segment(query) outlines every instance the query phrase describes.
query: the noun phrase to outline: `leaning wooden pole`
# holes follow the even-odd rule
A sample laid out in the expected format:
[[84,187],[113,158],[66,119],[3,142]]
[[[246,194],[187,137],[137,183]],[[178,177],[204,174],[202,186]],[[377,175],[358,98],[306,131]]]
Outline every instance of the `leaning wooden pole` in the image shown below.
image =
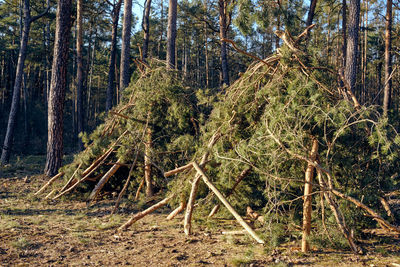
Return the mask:
[[[312,184],[313,180],[314,166],[308,163],[307,168],[305,174],[304,199],[303,210],[303,223],[302,248],[302,252],[309,252],[309,243],[308,241],[310,233],[311,227],[312,200]],[[312,141],[312,146],[310,156],[311,161],[315,161],[317,156],[318,150],[318,143],[317,139],[313,138]]]
[[260,244],[264,244],[264,241],[259,237],[257,235],[254,231],[243,219],[234,209],[227,200],[212,183],[204,172],[196,162],[193,162],[193,166],[201,177],[205,183],[213,192],[220,200],[225,206],[232,214],[241,225],[250,235],[252,237]]
[[[186,210],[184,221],[184,231],[186,235],[190,235],[191,233],[191,220],[194,207],[194,204],[197,191],[200,179],[200,176],[197,172],[192,182],[192,186]],[[209,143],[207,147],[207,151],[203,154],[200,164],[200,166],[202,166],[206,163],[211,149],[216,142],[217,142],[220,137],[219,129],[218,129],[211,138]]]
[[64,175],[64,172],[60,172],[52,178],[42,187],[34,194],[35,196],[41,193],[49,186],[57,179]]
[[168,215],[166,219],[168,220],[172,220],[175,217],[186,208],[187,203],[185,198],[182,198],[182,200],[179,206]]
[[100,191],[106,183],[115,173],[121,166],[121,162],[119,159],[110,169],[100,180],[95,187],[91,193],[88,199],[88,206],[94,200]]
[[152,206],[145,210],[136,214],[124,224],[120,227],[119,227],[118,231],[122,231],[127,229],[128,228],[134,223],[140,219],[151,213],[159,208],[160,208],[167,204],[174,196],[174,194],[172,194],[172,195],[166,198]]

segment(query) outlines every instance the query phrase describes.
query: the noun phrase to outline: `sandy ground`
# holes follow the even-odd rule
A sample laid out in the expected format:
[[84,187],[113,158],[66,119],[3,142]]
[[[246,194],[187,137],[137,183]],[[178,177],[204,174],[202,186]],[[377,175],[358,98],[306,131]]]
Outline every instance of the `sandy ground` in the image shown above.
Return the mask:
[[357,256],[345,251],[316,250],[309,254],[300,253],[296,243],[273,249],[256,244],[245,235],[223,235],[221,231],[227,228],[241,230],[235,221],[214,219],[213,226],[194,220],[194,234],[188,237],[183,234],[182,220],[183,214],[170,221],[164,220],[171,209],[167,207],[146,217],[133,225],[128,231],[118,234],[115,230],[138,210],[124,208],[119,214],[110,217],[110,212],[115,202],[111,199],[102,201],[87,209],[86,203],[78,200],[50,201],[43,200],[43,196],[34,198],[33,194],[44,182],[44,176],[35,176],[27,178],[23,177],[0,178],[0,266],[174,266],[346,266],[400,266],[400,244],[396,243],[367,248],[367,255]]

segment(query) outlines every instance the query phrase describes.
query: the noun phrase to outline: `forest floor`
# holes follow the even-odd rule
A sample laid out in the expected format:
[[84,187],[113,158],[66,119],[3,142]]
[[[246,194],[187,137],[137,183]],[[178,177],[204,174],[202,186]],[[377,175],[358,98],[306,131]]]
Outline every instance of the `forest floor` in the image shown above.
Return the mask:
[[264,247],[255,243],[245,235],[223,235],[221,230],[241,230],[234,220],[213,219],[212,225],[199,219],[194,221],[194,235],[188,237],[184,235],[182,224],[183,214],[170,221],[164,220],[170,209],[165,208],[142,219],[121,235],[115,230],[130,217],[134,209],[123,209],[119,214],[109,217],[115,200],[110,199],[102,201],[88,208],[86,202],[78,200],[45,201],[32,195],[45,183],[45,177],[39,175],[41,162],[31,162],[30,168],[26,168],[26,164],[0,169],[0,266],[58,266],[62,265],[91,266],[116,266],[120,265],[137,266],[290,266],[400,266],[400,244],[398,239],[390,243],[380,243],[374,246],[366,246],[366,255],[356,256],[348,251],[321,249],[314,249],[312,253],[304,254],[299,252],[298,241],[275,248]]

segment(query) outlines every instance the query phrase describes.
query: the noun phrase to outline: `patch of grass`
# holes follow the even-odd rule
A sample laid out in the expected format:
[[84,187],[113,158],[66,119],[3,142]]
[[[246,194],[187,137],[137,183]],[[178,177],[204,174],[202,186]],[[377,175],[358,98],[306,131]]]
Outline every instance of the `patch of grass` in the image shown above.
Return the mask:
[[91,239],[82,237],[83,238],[78,238],[79,242],[85,245],[90,243],[91,241]]
[[16,220],[9,216],[1,216],[1,220],[0,229],[2,231],[9,230],[15,228],[23,228],[20,223],[16,221]]
[[112,215],[114,216],[110,218],[108,222],[99,222],[96,224],[96,228],[100,230],[106,230],[115,228],[121,225],[122,220],[121,216],[117,215]]
[[254,260],[246,257],[236,257],[238,258],[234,258],[230,260],[230,264],[236,267],[240,267],[249,266],[252,262]]
[[383,247],[379,247],[375,249],[375,252],[380,254],[385,257],[386,256],[387,256],[391,253],[385,248]]
[[88,230],[88,226],[89,226],[87,222],[81,222],[76,224],[75,223],[73,230],[75,232],[86,232]]
[[15,248],[20,249],[22,249],[20,250],[25,249],[31,245],[33,244],[30,241],[24,237],[21,237],[19,238],[10,244]]

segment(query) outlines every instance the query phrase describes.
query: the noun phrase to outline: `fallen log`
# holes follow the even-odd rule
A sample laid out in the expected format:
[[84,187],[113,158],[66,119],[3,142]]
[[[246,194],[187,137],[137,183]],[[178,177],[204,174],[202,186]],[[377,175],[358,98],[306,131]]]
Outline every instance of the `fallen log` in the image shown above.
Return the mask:
[[207,176],[201,168],[196,162],[193,162],[193,166],[201,177],[205,183],[213,192],[220,200],[236,219],[240,224],[258,243],[262,244],[266,243],[260,238],[259,238],[252,228],[246,223],[243,219],[234,209],[227,200],[212,183],[208,178]]

